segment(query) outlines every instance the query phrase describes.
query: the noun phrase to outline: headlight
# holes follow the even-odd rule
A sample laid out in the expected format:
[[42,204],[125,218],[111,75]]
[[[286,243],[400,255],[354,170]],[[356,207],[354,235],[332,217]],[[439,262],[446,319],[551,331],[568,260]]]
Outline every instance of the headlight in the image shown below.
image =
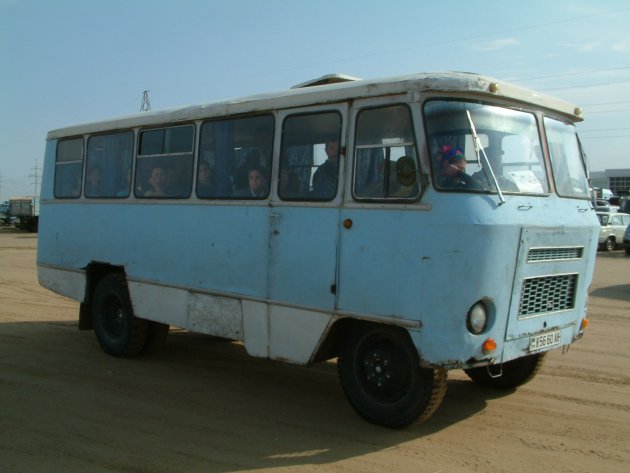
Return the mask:
[[476,335],[482,333],[485,329],[487,325],[487,310],[485,306],[482,302],[476,302],[471,308],[468,313],[466,321],[467,325],[467,329],[472,333]]

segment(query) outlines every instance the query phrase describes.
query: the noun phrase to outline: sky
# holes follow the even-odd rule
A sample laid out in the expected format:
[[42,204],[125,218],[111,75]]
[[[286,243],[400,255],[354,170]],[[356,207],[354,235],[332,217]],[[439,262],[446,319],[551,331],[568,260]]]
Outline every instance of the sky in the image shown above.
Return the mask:
[[578,128],[592,171],[630,167],[630,3],[626,0],[531,0],[524,2],[485,0],[445,0],[430,2],[423,0],[155,0],[0,0],[0,202],[13,196],[33,195],[40,181],[46,134],[52,129],[140,112],[145,89],[153,110],[284,90],[294,85],[329,73],[341,73],[368,79],[423,72],[464,71],[487,75],[558,97],[582,107],[585,119]]

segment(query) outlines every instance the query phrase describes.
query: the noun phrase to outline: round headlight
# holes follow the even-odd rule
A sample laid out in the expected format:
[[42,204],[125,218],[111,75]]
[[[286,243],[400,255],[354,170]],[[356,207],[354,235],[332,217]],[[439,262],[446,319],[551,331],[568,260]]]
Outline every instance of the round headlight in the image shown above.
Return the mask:
[[476,335],[481,333],[485,330],[487,323],[487,311],[485,305],[481,302],[476,302],[471,308],[468,313],[467,318],[467,327],[470,332]]

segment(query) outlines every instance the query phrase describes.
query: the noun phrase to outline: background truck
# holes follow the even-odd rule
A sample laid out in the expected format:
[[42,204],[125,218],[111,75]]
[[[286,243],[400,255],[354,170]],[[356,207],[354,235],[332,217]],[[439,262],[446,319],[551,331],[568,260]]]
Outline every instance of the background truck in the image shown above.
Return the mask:
[[32,232],[37,232],[38,228],[39,208],[39,201],[38,197],[27,196],[23,197],[15,197],[9,199],[9,217],[15,217],[20,220],[16,224],[17,227]]

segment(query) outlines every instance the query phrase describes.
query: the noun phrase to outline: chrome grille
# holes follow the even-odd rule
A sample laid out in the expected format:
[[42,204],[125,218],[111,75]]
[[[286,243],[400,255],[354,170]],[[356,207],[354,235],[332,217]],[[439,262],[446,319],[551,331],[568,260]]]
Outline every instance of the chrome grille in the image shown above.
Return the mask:
[[577,284],[578,274],[570,274],[566,275],[559,275],[524,279],[519,306],[518,317],[521,318],[556,311],[573,309],[575,301],[575,292]]
[[531,248],[528,253],[527,262],[529,263],[547,261],[567,260],[574,259],[581,259],[583,255],[583,247],[563,247],[557,248],[551,247],[549,248]]

